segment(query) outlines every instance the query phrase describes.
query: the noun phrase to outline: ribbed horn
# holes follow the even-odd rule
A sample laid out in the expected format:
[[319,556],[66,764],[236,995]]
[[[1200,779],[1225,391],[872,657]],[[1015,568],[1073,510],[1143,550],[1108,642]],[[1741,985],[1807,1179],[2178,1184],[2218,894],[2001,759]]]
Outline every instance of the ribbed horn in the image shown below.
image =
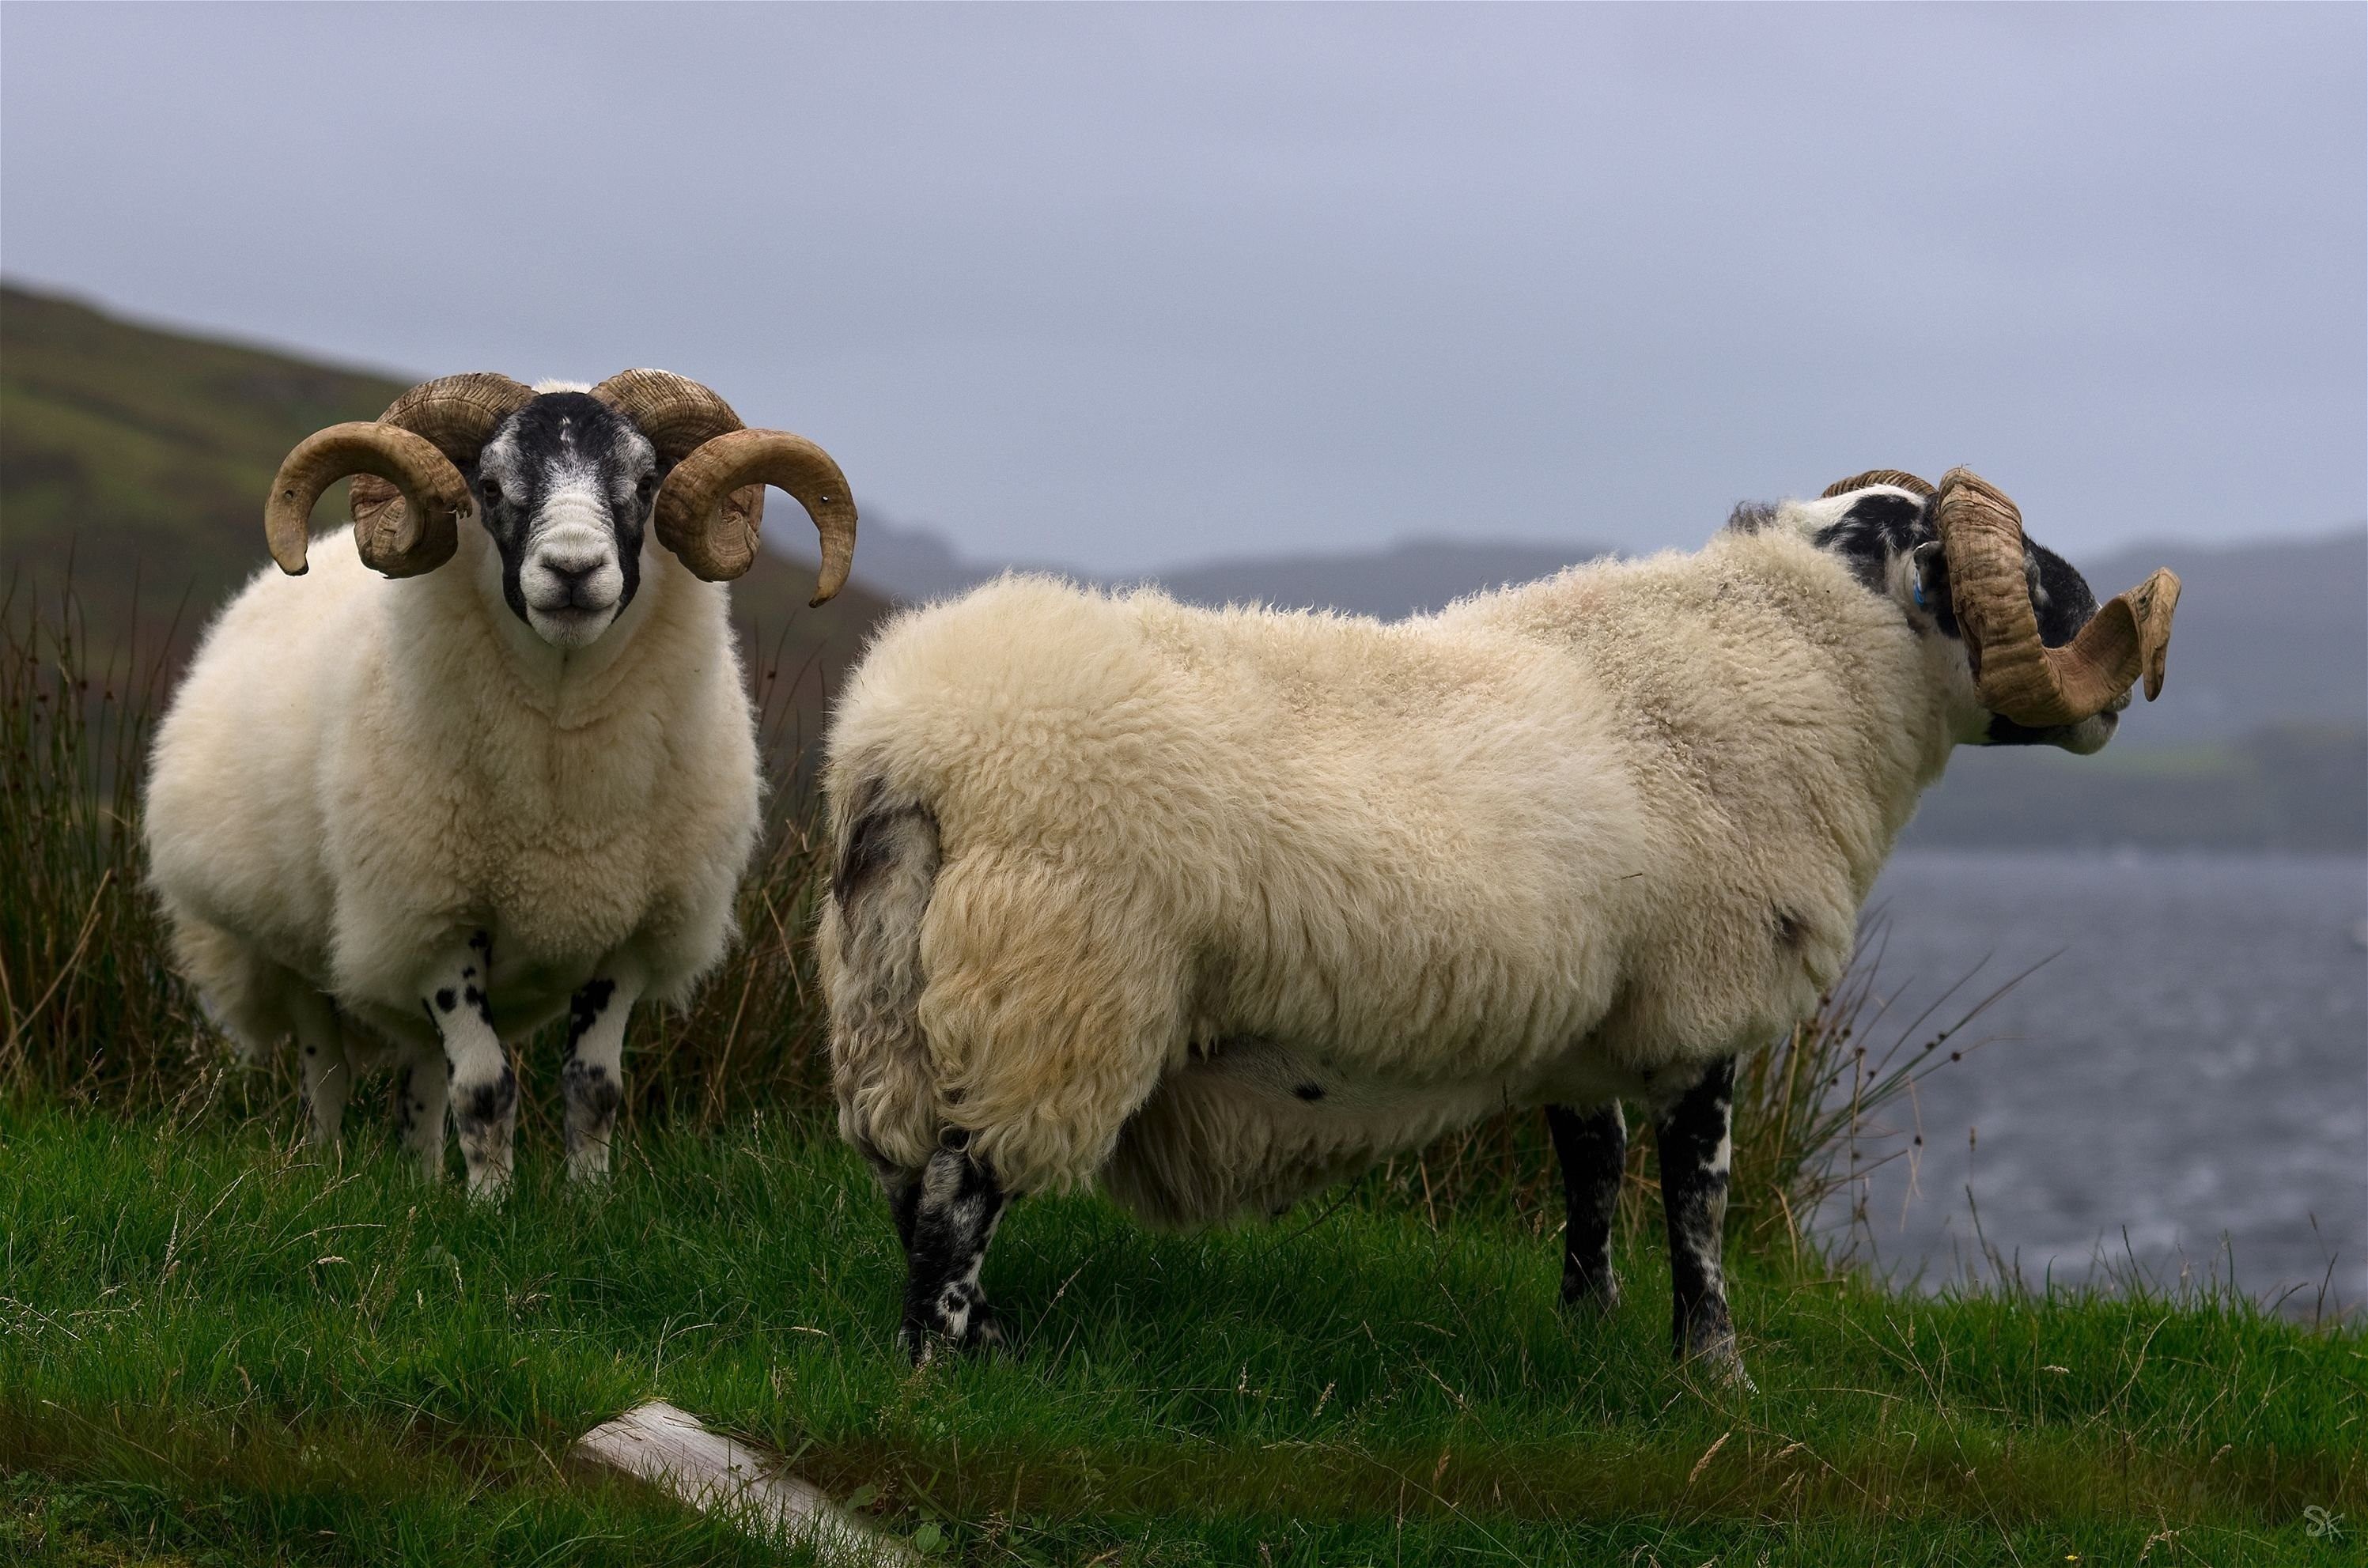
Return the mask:
[[474,506],[458,464],[472,460],[502,419],[532,396],[528,388],[497,373],[468,373],[424,382],[401,395],[378,420],[333,426],[306,438],[284,459],[266,508],[267,537],[276,562],[290,575],[305,572],[310,513],[323,492],[340,478],[353,477],[349,499],[358,551],[365,563],[391,577],[413,576],[441,565],[457,550],[457,525]]
[[749,430],[723,399],[704,385],[670,372],[636,369],[600,382],[592,392],[635,422],[672,468],[659,492],[655,515],[656,536],[697,575],[711,582],[737,578],[752,566],[758,545],[764,484],[776,485],[800,501],[819,530],[822,563],[813,604],[819,607],[845,585],[854,549],[858,515],[843,473],[822,448],[785,430]]
[[2032,728],[2077,723],[2117,704],[2141,677],[2150,701],[2163,686],[2170,626],[2181,587],[2176,574],[2159,568],[2140,585],[2106,603],[2066,646],[2044,647],[2032,604],[2020,513],[2009,497],[1962,466],[1949,471],[1939,486],[1936,524],[1948,562],[1952,597],[1986,708]]
[[1935,486],[1915,475],[1896,470],[1875,470],[1863,472],[1827,486],[1820,498],[1831,498],[1873,485],[1890,485],[1907,490],[1919,496],[1929,497],[1935,493]]

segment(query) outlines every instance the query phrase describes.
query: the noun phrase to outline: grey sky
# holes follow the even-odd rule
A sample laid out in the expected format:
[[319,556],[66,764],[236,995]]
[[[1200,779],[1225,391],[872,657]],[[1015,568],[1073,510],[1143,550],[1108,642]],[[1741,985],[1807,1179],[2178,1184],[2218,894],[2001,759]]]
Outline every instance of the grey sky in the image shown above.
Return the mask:
[[56,6],[10,4],[0,16],[0,268],[129,311],[405,370],[591,376],[651,362],[710,380],[753,420],[800,428],[833,449],[871,507],[938,528],[969,553],[1125,570],[1223,552],[1346,546],[1419,534],[1693,544],[1741,497],[1805,492],[1858,467],[1975,465],[2018,497],[2039,537],[2080,554],[2146,534],[2221,538],[2321,529],[2368,515],[2368,10],[2360,6],[1315,8]]

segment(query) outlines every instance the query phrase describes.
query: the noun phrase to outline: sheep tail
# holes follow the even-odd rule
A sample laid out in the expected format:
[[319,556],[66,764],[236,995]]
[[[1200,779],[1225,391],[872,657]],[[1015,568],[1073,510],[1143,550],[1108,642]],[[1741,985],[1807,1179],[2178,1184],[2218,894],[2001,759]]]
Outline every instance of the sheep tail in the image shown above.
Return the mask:
[[939,825],[934,812],[915,799],[895,797],[875,779],[853,791],[834,825],[837,857],[821,932],[825,983],[831,1008],[831,1060],[841,1135],[875,1163],[909,1170],[924,1166],[939,1140],[937,1096],[917,1011],[926,980],[921,962],[922,925],[941,864]]

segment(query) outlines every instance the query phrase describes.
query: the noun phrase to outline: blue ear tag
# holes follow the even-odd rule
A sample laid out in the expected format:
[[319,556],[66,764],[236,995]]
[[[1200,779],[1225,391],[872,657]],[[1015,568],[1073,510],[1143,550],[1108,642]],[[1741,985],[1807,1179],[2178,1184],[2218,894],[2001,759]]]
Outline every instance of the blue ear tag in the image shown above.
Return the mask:
[[1918,609],[1926,608],[1926,597],[1919,574],[1912,585],[1914,603]]

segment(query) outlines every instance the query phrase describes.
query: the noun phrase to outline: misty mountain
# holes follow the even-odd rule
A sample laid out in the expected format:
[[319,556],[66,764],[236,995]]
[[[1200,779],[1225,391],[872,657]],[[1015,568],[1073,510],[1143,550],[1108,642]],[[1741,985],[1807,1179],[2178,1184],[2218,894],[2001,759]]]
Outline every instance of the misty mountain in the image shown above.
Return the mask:
[[[1392,619],[1439,608],[1466,594],[1542,577],[1609,551],[1595,545],[1417,539],[1368,550],[1222,558],[1143,573],[1101,576],[1060,564],[1020,562],[1008,569],[1042,571],[1112,587],[1153,582],[1186,602],[1215,606],[1257,602],[1289,608],[1330,608]],[[855,574],[882,596],[907,604],[954,594],[996,576],[1007,567],[964,558],[936,532],[867,515],[862,524]],[[803,540],[789,540],[779,547],[794,557],[811,549]]]
[[[2181,543],[2135,546],[2079,565],[2101,598],[2135,584],[2159,564],[2177,570],[2184,584],[2165,697],[2156,704],[2136,703],[2125,722],[2123,744],[2177,745],[2231,741],[2273,723],[2368,724],[2368,528],[2319,536],[2225,545]],[[1465,594],[1534,579],[1607,552],[1592,544],[1416,540],[1365,551],[1224,558],[1108,580],[1058,566],[1043,567],[1085,581],[1156,582],[1180,598],[1195,603],[1264,602],[1286,608],[1329,608],[1392,619],[1440,607]],[[993,577],[1001,568],[968,559],[930,530],[866,518],[855,574],[884,597],[910,603],[954,593]],[[792,555],[809,547],[793,534],[784,547]]]

